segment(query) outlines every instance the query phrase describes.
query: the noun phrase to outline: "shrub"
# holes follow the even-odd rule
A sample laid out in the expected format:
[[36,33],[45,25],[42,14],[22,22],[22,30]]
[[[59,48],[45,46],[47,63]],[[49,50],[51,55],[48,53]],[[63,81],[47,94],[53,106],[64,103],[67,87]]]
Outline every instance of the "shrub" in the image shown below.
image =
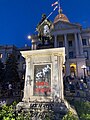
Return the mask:
[[79,101],[75,102],[74,101],[74,105],[75,107],[77,112],[80,119],[81,120],[90,120],[90,102],[88,101],[85,102],[81,101],[77,102]]
[[74,115],[73,114],[71,111],[67,111],[69,112],[64,116],[62,120],[78,120],[78,118]]

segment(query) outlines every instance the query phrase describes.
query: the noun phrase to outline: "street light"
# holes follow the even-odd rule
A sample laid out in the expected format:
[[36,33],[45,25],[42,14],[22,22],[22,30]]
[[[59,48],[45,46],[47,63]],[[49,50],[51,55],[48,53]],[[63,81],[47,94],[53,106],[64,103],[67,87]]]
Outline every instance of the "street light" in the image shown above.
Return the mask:
[[27,39],[30,40],[31,44],[31,49],[33,50],[34,49],[33,46],[32,36],[30,34],[29,36],[28,34]]
[[86,82],[86,75],[85,71],[87,67],[84,65],[80,68],[82,68],[84,72],[84,82]]
[[29,34],[27,37],[30,41],[31,37]]
[[[32,43],[31,39],[32,39],[31,35],[28,35],[27,37],[28,41],[29,39],[30,45],[31,46],[31,41]],[[30,50],[31,48],[30,46]]]
[[36,35],[28,35],[27,37],[31,42],[31,44],[32,50],[36,50],[37,44],[36,45],[38,38],[38,36]]

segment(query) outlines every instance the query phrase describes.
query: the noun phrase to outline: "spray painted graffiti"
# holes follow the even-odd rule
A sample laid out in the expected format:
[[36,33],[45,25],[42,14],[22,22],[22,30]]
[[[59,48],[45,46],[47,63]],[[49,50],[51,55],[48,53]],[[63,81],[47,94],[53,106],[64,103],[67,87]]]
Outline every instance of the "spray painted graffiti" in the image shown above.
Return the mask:
[[51,64],[44,64],[42,65],[35,65],[34,68],[34,95],[38,95],[41,96],[39,95],[44,96],[50,96],[51,90]]

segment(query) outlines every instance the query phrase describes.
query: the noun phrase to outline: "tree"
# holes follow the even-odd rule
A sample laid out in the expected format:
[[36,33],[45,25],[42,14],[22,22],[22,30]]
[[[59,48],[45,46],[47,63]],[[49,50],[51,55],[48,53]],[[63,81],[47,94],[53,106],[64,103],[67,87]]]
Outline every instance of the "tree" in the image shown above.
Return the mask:
[[5,73],[5,82],[8,82],[12,84],[12,83],[16,83],[19,82],[20,78],[19,77],[18,70],[17,61],[14,55],[12,53],[8,58],[6,62]]
[[4,82],[3,81],[4,71],[4,66],[2,62],[1,61],[0,59],[0,83]]

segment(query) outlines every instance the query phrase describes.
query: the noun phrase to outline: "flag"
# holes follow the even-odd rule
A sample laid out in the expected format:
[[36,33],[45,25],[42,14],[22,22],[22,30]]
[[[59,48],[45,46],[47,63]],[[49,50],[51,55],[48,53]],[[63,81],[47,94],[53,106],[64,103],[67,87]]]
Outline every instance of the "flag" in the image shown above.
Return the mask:
[[56,7],[52,10],[55,11],[58,7],[59,6],[54,6]]
[[50,6],[54,6],[58,4],[58,1],[57,1]]

